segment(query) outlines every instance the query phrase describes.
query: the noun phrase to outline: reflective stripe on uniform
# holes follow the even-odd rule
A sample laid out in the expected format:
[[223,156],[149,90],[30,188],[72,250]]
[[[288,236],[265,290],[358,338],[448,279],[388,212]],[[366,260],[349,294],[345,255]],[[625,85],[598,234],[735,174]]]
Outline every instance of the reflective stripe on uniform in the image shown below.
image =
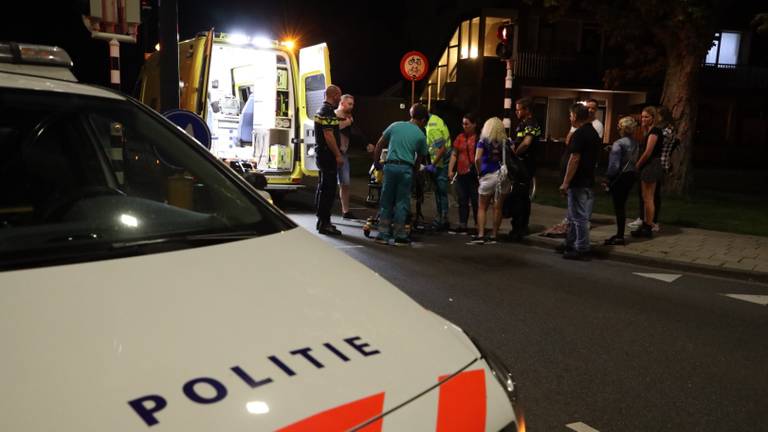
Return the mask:
[[322,126],[328,126],[332,127],[340,125],[339,124],[339,119],[336,117],[323,117],[315,114],[314,118],[314,122],[319,124]]

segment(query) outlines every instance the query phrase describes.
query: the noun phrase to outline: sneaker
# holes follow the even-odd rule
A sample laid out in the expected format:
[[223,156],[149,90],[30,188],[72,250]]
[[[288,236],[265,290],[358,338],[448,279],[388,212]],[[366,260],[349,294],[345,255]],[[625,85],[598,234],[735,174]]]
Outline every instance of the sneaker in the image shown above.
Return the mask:
[[494,236],[490,236],[485,239],[484,244],[496,244],[497,242],[497,238]]
[[637,219],[633,221],[628,223],[627,226],[633,229],[636,229],[643,225],[643,220],[639,218],[637,218]]
[[406,246],[410,246],[411,244],[411,240],[407,239],[396,238],[394,241],[394,246],[398,246],[401,247]]
[[655,222],[652,226],[652,231],[655,232],[660,232],[661,229],[660,224],[656,223]]
[[343,213],[342,218],[345,219],[358,219],[358,218],[355,214],[350,211]]
[[563,259],[582,261],[589,261],[590,259],[589,253],[590,252],[586,251],[566,250],[563,255]]
[[470,240],[467,244],[472,245],[481,245],[485,244],[485,239],[486,238],[475,235],[473,235]]
[[641,238],[652,238],[653,236],[653,230],[651,225],[642,224],[640,227],[635,230],[631,231],[631,233],[632,237]]
[[321,234],[328,235],[339,236],[343,233],[334,226],[329,224],[330,225],[323,225],[318,228],[318,232]]
[[555,252],[559,254],[563,254],[567,251],[569,251],[573,249],[565,244],[566,243],[562,243],[555,247]]
[[608,246],[619,245],[625,245],[625,238],[621,237],[615,235],[604,241],[604,245]]

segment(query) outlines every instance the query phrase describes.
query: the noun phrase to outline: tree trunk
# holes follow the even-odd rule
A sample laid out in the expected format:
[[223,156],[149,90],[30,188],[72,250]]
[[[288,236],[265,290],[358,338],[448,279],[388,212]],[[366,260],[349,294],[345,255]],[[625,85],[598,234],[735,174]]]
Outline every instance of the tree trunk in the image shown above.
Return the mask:
[[680,145],[673,155],[671,172],[667,176],[664,186],[664,192],[679,196],[688,194],[693,183],[693,176],[691,162],[691,157],[693,150],[693,138],[696,127],[698,104],[698,77],[702,59],[682,48],[680,44],[667,51],[668,57],[668,67],[665,78],[661,103],[671,110],[675,124],[677,137],[680,141]]

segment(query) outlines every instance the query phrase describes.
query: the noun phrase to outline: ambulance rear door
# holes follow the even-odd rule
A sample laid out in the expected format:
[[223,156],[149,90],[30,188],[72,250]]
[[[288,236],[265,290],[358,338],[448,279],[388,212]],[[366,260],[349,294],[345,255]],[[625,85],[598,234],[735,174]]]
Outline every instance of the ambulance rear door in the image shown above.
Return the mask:
[[301,131],[302,136],[301,145],[301,162],[302,172],[306,175],[318,176],[318,170],[316,156],[316,138],[314,132],[314,116],[318,109],[323,105],[325,88],[331,83],[329,51],[326,43],[300,49],[299,57],[299,76],[300,82],[299,86]]
[[199,74],[197,77],[197,82],[193,84],[196,90],[195,106],[191,110],[207,120],[207,106],[209,105],[207,100],[208,92],[208,82],[210,74],[211,60],[212,51],[214,39],[214,29],[212,28],[206,33],[201,57],[199,61],[200,67]]

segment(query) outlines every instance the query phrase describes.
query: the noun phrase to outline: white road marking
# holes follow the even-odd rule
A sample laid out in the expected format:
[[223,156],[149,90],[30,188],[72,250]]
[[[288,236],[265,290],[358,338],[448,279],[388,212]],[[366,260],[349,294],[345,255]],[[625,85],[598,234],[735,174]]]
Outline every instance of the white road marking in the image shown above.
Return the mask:
[[682,275],[676,274],[652,273],[638,273],[634,272],[635,275],[647,278],[663,281],[669,283],[671,283],[682,277]]
[[366,246],[358,245],[344,245],[340,246],[336,246],[337,249],[346,249],[359,248],[363,248]]
[[573,423],[565,425],[568,428],[574,431],[579,432],[599,432],[599,431],[582,422],[576,422],[578,423]]
[[737,294],[723,294],[721,295],[735,299],[753,303],[758,304],[764,306],[768,306],[768,295],[759,295]]

